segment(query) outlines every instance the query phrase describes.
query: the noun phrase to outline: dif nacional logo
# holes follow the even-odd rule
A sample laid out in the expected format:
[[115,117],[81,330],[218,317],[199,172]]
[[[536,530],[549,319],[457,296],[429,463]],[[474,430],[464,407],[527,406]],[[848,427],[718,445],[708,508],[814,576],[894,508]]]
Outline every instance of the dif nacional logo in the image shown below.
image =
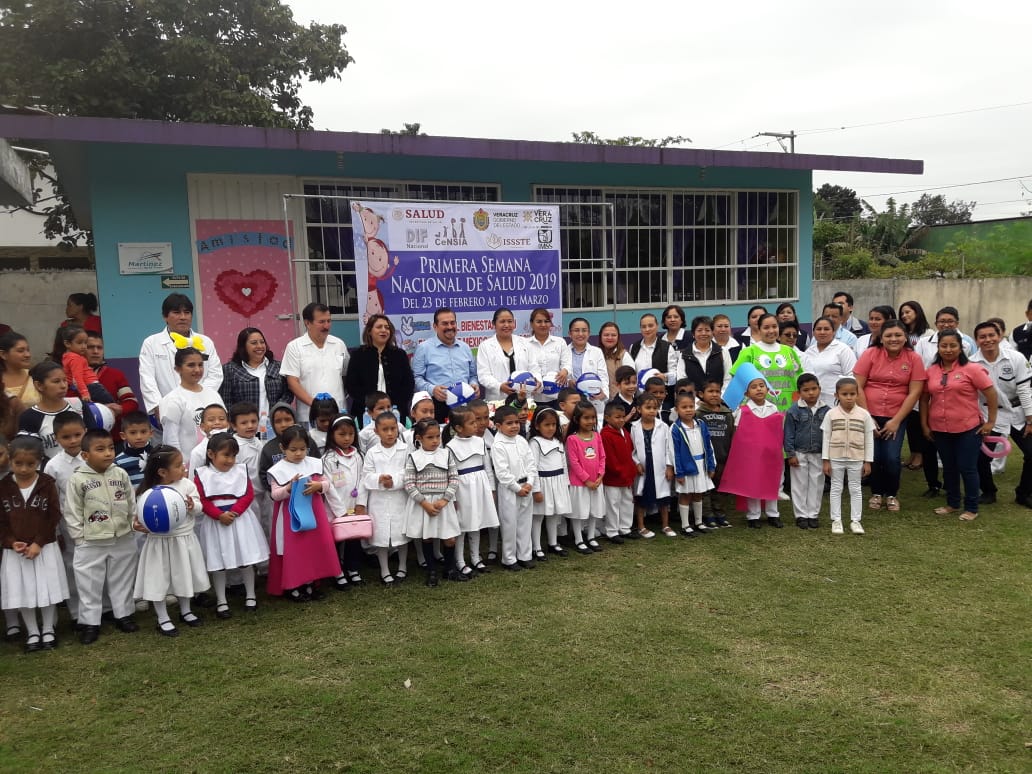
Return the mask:
[[489,213],[482,208],[481,208],[473,213],[473,224],[475,229],[479,231],[486,231],[490,225],[490,218]]

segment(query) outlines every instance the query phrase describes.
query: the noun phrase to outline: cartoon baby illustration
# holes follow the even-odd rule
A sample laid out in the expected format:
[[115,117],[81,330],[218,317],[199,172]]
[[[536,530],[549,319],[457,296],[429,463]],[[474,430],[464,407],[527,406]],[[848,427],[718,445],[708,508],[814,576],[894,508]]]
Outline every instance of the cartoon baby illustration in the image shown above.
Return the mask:
[[392,266],[387,246],[383,241],[377,238],[367,239],[367,260],[369,284],[369,289],[374,289],[378,282],[388,279],[393,273],[399,262],[398,256],[394,257]]
[[364,207],[360,202],[354,201],[351,206],[354,211],[359,214],[363,225],[363,235],[366,240],[376,237],[379,230],[380,224],[384,221],[383,217],[374,212],[370,207]]

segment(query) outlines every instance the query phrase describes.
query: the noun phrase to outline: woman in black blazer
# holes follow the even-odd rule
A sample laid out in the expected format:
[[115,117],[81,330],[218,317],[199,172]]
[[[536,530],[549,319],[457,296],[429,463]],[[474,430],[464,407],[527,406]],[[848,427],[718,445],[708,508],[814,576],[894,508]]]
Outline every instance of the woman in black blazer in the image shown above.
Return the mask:
[[367,394],[380,390],[387,392],[403,420],[407,417],[414,390],[414,378],[409,358],[405,352],[397,346],[394,326],[387,316],[378,313],[369,317],[362,334],[363,345],[352,352],[345,381],[346,390],[352,401],[351,413],[360,424],[366,409],[365,402]]

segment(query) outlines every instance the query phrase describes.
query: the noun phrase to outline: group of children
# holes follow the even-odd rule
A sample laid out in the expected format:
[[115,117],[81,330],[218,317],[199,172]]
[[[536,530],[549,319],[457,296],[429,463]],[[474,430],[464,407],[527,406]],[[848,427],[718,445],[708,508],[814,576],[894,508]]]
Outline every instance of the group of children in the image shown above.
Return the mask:
[[[177,636],[166,603],[178,601],[180,623],[194,628],[204,623],[191,604],[213,586],[216,618],[231,618],[226,586],[242,585],[245,611],[257,610],[256,574],[267,567],[267,592],[299,602],[322,597],[321,583],[343,591],[361,583],[366,553],[376,556],[381,583],[390,587],[406,581],[410,542],[429,587],[446,579],[467,582],[496,561],[507,570],[531,569],[550,555],[567,557],[561,538],[580,554],[600,553],[602,536],[614,544],[655,536],[645,518],[657,513],[663,535],[691,537],[728,526],[725,495],[736,495],[751,527],[782,525],[776,509],[785,469],[789,470],[797,526],[815,529],[826,475],[831,475],[832,532],[841,534],[841,494],[848,477],[852,531],[860,534],[860,477],[870,470],[873,422],[856,403],[856,381],[844,379],[837,385],[835,408],[822,404],[817,377],[805,373],[797,382],[799,399],[784,416],[770,400],[763,376],[748,381],[743,404],[733,410],[722,401],[723,383],[708,381],[698,397],[691,382],[680,381],[670,393],[661,376],[639,383],[635,369],[622,367],[616,371],[617,393],[603,408],[601,431],[597,406],[572,389],[561,390],[553,406],[500,405],[494,410],[482,399],[455,406],[446,425],[434,421],[435,404],[427,392],[414,395],[405,429],[385,392],[368,394],[363,428],[325,395],[313,409],[312,429],[300,426],[290,405],[277,403],[270,411],[273,439],[258,438],[258,407],[245,402],[227,408],[214,399],[196,414],[201,435],[189,432],[185,418],[204,395],[176,396],[162,403],[168,445],[152,446],[150,417],[140,412],[122,416],[120,454],[105,429],[87,429],[80,414],[57,402],[64,378],[48,372],[38,382],[55,450],[50,455],[36,436],[18,436],[8,445],[10,474],[0,480],[0,593],[8,639],[25,629],[27,651],[55,648],[56,606],[66,600],[84,645],[97,640],[106,596],[117,629],[135,632],[134,611],[150,603],[160,635]],[[150,531],[136,504],[174,497],[185,516],[167,531]],[[197,392],[193,350],[180,350],[176,359],[184,395]],[[673,505],[681,519],[679,531],[669,525]],[[487,554],[481,554],[481,530],[487,530]]]

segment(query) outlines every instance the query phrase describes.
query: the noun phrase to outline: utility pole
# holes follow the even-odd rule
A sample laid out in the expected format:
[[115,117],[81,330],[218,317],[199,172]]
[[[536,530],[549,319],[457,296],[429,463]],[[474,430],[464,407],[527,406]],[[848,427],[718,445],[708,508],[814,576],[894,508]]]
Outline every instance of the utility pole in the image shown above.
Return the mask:
[[[797,134],[791,129],[789,133],[777,132],[761,132],[753,137],[768,136],[777,139],[783,151],[795,154],[795,146],[794,142]],[[789,146],[787,149],[783,141],[786,139],[789,140]]]

